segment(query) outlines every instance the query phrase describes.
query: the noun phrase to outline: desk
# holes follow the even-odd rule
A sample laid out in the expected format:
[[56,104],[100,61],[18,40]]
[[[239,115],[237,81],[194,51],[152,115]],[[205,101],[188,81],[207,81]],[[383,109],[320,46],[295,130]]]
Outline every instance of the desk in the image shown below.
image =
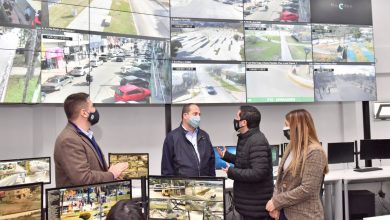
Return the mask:
[[334,192],[335,194],[335,218],[329,218],[331,215],[331,211],[328,209],[332,209],[332,206],[328,203],[330,200],[327,196],[329,196],[332,191],[326,192],[326,212],[327,219],[342,219],[343,208],[341,204],[342,203],[342,199],[341,195],[344,188],[344,200],[345,220],[349,220],[349,213],[348,190],[348,184],[358,183],[381,182],[381,181],[390,180],[390,166],[382,166],[383,170],[374,171],[368,172],[357,172],[352,169],[346,169],[342,170],[330,171],[328,175],[325,176],[325,183],[326,187],[325,190],[329,189],[329,185],[336,185]]
[[363,218],[363,220],[389,220],[390,219],[390,215],[385,215],[383,216],[371,217]]

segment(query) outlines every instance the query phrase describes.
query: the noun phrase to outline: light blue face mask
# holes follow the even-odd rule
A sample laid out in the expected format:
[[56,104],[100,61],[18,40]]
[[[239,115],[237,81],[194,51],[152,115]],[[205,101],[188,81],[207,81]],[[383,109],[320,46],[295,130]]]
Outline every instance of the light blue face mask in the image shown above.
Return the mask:
[[200,123],[200,116],[191,116],[189,120],[189,124],[194,128],[195,128],[195,129],[199,127]]

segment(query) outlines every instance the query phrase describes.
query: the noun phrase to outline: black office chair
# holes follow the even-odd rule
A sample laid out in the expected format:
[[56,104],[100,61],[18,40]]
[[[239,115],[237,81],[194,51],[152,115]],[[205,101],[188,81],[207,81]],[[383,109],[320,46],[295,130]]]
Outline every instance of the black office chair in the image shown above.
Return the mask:
[[323,174],[323,176],[321,184],[320,193],[319,192],[321,202],[323,206],[323,200],[322,200],[324,192],[324,186],[325,188],[324,183],[325,174]]

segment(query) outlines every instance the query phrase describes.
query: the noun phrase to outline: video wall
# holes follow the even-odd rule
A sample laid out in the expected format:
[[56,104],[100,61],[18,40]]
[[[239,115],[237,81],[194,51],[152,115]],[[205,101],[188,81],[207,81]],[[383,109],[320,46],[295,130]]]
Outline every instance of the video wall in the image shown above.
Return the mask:
[[87,92],[95,103],[161,104],[170,103],[253,103],[288,102],[357,101],[376,100],[375,62],[373,35],[371,0],[349,0],[343,1],[323,0],[105,0],[1,0],[0,5],[0,103],[62,103],[67,96],[76,92]]

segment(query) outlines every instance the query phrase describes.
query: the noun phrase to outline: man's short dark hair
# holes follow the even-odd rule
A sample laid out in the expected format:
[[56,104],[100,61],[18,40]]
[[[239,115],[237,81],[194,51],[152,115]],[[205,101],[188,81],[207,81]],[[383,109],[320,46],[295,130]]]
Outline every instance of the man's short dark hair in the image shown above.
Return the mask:
[[112,207],[111,208],[109,212],[108,212],[106,220],[125,220],[129,219],[134,220],[145,220],[145,219],[141,211],[141,208],[139,204],[129,199],[124,199],[119,201]]
[[249,129],[259,127],[259,126],[261,119],[261,115],[258,109],[253,106],[240,106],[240,118],[241,120],[245,120],[247,121],[247,125]]
[[183,120],[183,116],[185,113],[189,113],[190,111],[190,107],[193,105],[197,106],[197,104],[193,103],[189,103],[184,105],[183,104],[182,113],[181,115]]
[[74,119],[76,117],[76,113],[80,111],[80,109],[81,109],[86,106],[89,95],[85,93],[74,93],[76,94],[72,94],[67,97],[64,103],[64,110],[68,120]]

